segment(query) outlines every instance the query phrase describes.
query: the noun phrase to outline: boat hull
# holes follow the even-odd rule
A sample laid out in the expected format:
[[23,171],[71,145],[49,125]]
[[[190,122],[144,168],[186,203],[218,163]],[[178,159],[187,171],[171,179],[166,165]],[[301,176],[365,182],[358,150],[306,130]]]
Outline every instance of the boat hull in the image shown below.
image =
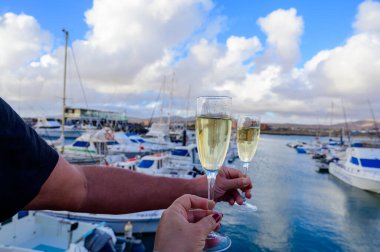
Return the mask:
[[[44,129],[38,128],[34,130],[42,137],[50,139],[54,138],[58,138],[60,137],[62,132],[61,131],[60,129]],[[75,139],[81,136],[81,135],[86,132],[82,130],[65,130],[64,135],[66,139]]]
[[64,218],[71,220],[87,222],[94,223],[99,223],[104,222],[117,234],[123,233],[125,224],[131,222],[133,226],[133,233],[151,233],[156,232],[162,214],[164,210],[156,210],[154,211],[148,211],[129,214],[114,215],[106,214],[98,214],[80,213],[61,211],[43,211],[43,213],[57,217]]
[[333,175],[344,182],[360,189],[370,191],[377,193],[380,193],[380,179],[372,179],[363,177],[353,174],[349,172],[340,164],[339,164],[332,162],[329,166],[329,173]]

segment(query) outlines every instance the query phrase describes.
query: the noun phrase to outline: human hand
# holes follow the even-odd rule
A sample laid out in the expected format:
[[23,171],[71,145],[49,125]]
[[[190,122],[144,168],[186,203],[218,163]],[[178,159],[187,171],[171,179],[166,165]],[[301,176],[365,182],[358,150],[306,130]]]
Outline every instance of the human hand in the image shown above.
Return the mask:
[[243,204],[243,199],[237,189],[241,189],[245,194],[246,198],[251,198],[251,192],[252,184],[250,178],[246,176],[240,171],[236,169],[226,167],[222,167],[219,172],[216,178],[214,189],[214,195],[216,201],[227,201],[232,206],[236,201],[239,205]]
[[213,209],[215,205],[215,202],[193,195],[186,194],[175,200],[171,206],[165,210],[161,218],[156,235],[155,242],[155,251],[163,252],[170,251],[183,251],[185,252],[200,251],[204,248],[207,235],[212,231],[220,228],[220,221],[223,215],[208,209]]

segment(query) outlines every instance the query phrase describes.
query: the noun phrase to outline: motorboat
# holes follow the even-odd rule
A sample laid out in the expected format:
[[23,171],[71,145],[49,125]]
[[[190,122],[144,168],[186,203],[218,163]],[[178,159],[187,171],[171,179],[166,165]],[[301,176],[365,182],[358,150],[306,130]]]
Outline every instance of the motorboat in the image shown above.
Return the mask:
[[124,228],[127,223],[131,223],[133,226],[133,232],[138,233],[149,233],[156,232],[160,219],[164,209],[159,210],[155,210],[138,212],[134,213],[124,214],[100,214],[84,213],[64,211],[49,211],[51,210],[42,211],[43,214],[56,217],[67,219],[73,221],[78,221],[90,223],[95,223],[99,224],[106,221],[108,227],[109,227],[116,233],[124,233]]
[[0,252],[13,252],[17,251],[22,252],[45,251],[76,251],[79,247],[84,248],[84,239],[100,226],[92,223],[75,221],[63,218],[59,218],[51,216],[35,211],[19,211],[16,215],[1,223],[0,232]]
[[86,133],[79,137],[72,143],[68,145],[60,146],[56,146],[56,149],[61,152],[64,157],[68,162],[78,164],[92,164],[101,162],[105,157],[108,153],[108,147],[107,143],[113,140],[112,135],[112,131],[106,128],[102,129],[93,133]]
[[197,147],[194,143],[186,146],[179,146],[170,152],[158,153],[152,155],[148,155],[141,158],[141,159],[136,167],[136,171],[152,175],[172,177],[182,178],[186,178],[190,179],[203,174],[197,152]]
[[329,165],[329,172],[336,177],[346,183],[358,188],[369,191],[380,193],[380,146],[375,146],[371,144],[366,144],[358,143],[353,145],[345,151],[345,155],[346,155],[345,159],[339,160],[335,162],[331,162]]

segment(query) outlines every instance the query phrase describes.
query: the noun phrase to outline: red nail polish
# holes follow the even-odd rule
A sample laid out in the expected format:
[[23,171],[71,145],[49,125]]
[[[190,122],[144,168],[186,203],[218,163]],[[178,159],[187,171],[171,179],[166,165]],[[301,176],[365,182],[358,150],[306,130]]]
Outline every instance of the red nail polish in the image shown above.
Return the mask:
[[212,216],[216,222],[219,222],[220,221],[222,217],[219,213],[216,213],[212,215]]

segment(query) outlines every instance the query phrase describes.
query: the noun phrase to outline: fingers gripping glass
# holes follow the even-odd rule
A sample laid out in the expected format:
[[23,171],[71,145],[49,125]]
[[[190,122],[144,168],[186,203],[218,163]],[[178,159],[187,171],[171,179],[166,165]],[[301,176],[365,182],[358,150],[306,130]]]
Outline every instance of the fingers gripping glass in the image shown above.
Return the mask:
[[[208,200],[214,200],[214,187],[216,176],[223,163],[226,156],[231,134],[231,103],[231,97],[217,96],[210,96],[206,97],[201,97],[197,98],[196,134],[197,145],[199,158],[203,168],[206,172],[208,183]],[[229,248],[231,244],[230,238],[213,232],[207,237],[204,251],[223,251]]]

